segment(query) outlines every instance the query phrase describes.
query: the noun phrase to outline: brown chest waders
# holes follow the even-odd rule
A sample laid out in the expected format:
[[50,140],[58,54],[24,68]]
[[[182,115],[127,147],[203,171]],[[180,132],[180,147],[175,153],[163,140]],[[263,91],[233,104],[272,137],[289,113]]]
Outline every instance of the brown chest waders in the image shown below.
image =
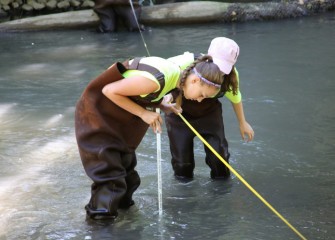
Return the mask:
[[[85,207],[87,214],[90,218],[116,218],[118,208],[127,208],[133,204],[132,196],[134,192],[140,184],[140,178],[135,168],[137,163],[135,150],[140,143],[149,126],[140,118],[119,107],[102,94],[102,90],[105,85],[123,79],[122,73],[128,69],[134,69],[145,70],[152,73],[161,84],[161,89],[163,89],[165,82],[164,75],[154,68],[143,64],[139,64],[139,59],[135,59],[129,67],[128,62],[114,64],[95,79],[91,81],[85,89],[77,103],[75,114],[75,128],[77,142],[82,163],[86,173],[93,181],[91,188],[91,198],[89,202]],[[147,98],[133,97],[133,101],[144,107],[157,106],[160,102],[151,103],[151,100],[156,98],[161,91],[156,92],[158,93],[150,94]]]

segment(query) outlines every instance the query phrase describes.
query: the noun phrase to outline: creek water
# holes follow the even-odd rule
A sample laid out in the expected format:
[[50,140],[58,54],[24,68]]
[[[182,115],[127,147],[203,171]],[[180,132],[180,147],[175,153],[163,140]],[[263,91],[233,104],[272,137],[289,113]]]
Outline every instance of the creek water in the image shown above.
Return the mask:
[[[139,33],[122,32],[111,34],[98,34],[91,30],[20,33],[0,33],[0,39],[0,236],[0,240],[35,239],[127,239],[234,239],[300,239],[297,235],[271,211],[234,175],[227,181],[212,181],[209,176],[209,170],[204,161],[203,144],[195,138],[196,167],[194,180],[186,183],[175,180],[171,169],[168,139],[164,128],[161,138],[163,201],[163,215],[158,214],[156,150],[156,136],[149,130],[138,149],[138,170],[143,181],[134,195],[135,205],[128,210],[120,211],[115,223],[86,221],[84,206],[89,200],[91,182],[83,171],[74,136],[74,111],[76,102],[87,83],[115,61],[120,61],[130,57],[147,55]],[[240,46],[241,53],[236,66],[240,74],[240,83],[247,120],[253,127],[256,134],[253,142],[246,143],[241,140],[236,118],[227,99],[222,99],[225,125],[231,156],[231,166],[285,218],[308,239],[334,239],[335,199],[334,189],[335,179],[335,106],[335,63],[335,14],[331,12],[311,17],[276,21],[240,23],[148,27],[143,35],[151,55],[168,57],[180,54],[185,51],[206,52],[211,39],[218,36],[232,37]]]

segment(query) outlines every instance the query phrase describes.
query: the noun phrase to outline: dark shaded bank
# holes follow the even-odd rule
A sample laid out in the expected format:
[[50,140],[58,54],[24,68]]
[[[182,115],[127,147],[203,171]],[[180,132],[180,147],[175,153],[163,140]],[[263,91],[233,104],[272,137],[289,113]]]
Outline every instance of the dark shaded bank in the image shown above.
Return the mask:
[[[322,12],[335,10],[335,0],[312,0],[302,1],[263,2],[257,3],[228,3],[205,1],[172,3],[143,7],[140,22],[146,25],[169,24],[203,23],[210,22],[239,22],[255,20],[267,20],[274,19],[293,18],[310,15]],[[0,31],[18,31],[41,30],[66,29],[89,28],[97,26],[99,19],[92,9],[87,10],[72,11],[54,14],[44,15],[4,22],[0,24]]]

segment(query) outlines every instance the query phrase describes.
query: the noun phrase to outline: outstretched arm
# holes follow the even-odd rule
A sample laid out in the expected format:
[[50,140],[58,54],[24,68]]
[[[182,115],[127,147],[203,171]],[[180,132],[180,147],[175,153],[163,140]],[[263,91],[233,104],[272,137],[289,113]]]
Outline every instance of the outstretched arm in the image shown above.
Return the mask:
[[155,91],[159,88],[157,84],[153,81],[144,77],[140,76],[135,76],[127,78],[109,84],[104,87],[102,91],[104,95],[116,104],[127,111],[141,118],[145,122],[150,125],[154,132],[161,132],[161,125],[163,121],[161,117],[158,113],[149,111],[145,109],[128,98],[130,96],[146,95]]
[[242,139],[247,141],[248,142],[254,139],[254,132],[252,128],[248,122],[246,121],[244,113],[242,101],[238,102],[240,103],[232,103],[233,108],[239,123],[240,133],[242,137]]

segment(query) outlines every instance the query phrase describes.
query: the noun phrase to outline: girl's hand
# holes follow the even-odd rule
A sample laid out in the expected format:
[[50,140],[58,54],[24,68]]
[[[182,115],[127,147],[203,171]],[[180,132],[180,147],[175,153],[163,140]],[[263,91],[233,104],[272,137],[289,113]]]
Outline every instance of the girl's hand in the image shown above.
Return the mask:
[[152,129],[153,129],[154,133],[161,133],[162,131],[161,124],[162,126],[163,121],[159,113],[153,112],[146,110],[142,113],[141,118],[142,120],[148,124],[149,124]]
[[172,94],[168,94],[164,96],[163,100],[160,105],[160,109],[166,113],[166,114],[170,114],[172,112],[176,114],[178,114],[182,112],[182,110],[181,108],[176,106],[176,103],[172,103],[173,99],[173,98]]
[[245,121],[240,124],[240,132],[243,140],[249,142],[253,140],[254,136],[254,132],[252,128],[248,122],[246,121]]

